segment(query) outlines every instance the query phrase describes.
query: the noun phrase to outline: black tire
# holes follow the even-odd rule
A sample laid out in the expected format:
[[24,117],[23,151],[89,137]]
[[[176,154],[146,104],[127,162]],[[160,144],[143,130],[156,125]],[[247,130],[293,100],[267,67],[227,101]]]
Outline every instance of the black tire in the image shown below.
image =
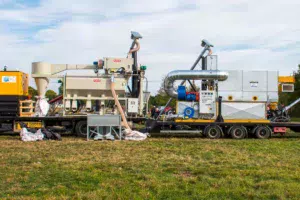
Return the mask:
[[87,137],[87,122],[85,121],[81,121],[77,122],[77,123],[75,127],[75,131],[77,136],[80,137]]
[[247,137],[247,129],[243,126],[234,126],[230,128],[229,132],[230,136],[234,139],[243,139]]
[[215,125],[211,125],[213,126],[207,126],[204,131],[204,134],[207,138],[212,139],[218,139],[222,137],[222,130],[219,126]]
[[256,138],[261,139],[266,139],[270,138],[272,133],[271,129],[265,126],[260,126],[256,128],[255,133]]

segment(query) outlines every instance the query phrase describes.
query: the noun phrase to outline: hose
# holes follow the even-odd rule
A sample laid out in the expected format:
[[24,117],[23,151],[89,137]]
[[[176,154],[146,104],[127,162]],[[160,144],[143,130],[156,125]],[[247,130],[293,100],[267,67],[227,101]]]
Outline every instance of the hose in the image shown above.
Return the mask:
[[131,128],[129,126],[123,110],[116,94],[115,89],[114,75],[112,75],[111,80],[111,91],[116,104],[119,111],[121,115],[122,119],[122,125],[126,127],[125,128],[130,130],[131,133]]
[[136,48],[133,48],[129,50],[128,55],[128,56],[132,53],[136,52],[140,50],[140,44],[138,40],[135,40],[134,43],[136,46]]

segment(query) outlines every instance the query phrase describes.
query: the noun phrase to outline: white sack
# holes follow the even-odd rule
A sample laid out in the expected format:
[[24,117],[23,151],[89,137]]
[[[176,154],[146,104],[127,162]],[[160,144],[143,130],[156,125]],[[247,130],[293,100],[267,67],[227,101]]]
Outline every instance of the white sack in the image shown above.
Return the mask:
[[40,129],[35,133],[29,132],[26,128],[22,128],[20,134],[22,142],[23,141],[40,141],[44,139],[44,136]]
[[129,129],[124,129],[126,130],[122,133],[125,135],[125,140],[140,141],[145,140],[147,138],[147,134],[142,133],[138,131],[133,131]]
[[36,103],[35,110],[35,116],[42,117],[46,116],[47,115],[50,108],[50,106],[47,100],[48,99],[42,98],[38,98]]

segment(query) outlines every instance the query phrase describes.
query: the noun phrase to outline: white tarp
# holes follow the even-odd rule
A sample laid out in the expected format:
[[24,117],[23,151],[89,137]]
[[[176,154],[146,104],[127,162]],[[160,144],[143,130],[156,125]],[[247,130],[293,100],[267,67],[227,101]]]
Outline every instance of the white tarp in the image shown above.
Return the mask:
[[142,133],[137,131],[133,131],[129,129],[125,129],[123,133],[125,136],[125,140],[140,141],[145,140],[147,138],[147,134]]
[[44,135],[41,131],[41,129],[40,129],[35,133],[29,132],[26,128],[22,128],[20,134],[22,142],[23,141],[40,141],[44,139]]

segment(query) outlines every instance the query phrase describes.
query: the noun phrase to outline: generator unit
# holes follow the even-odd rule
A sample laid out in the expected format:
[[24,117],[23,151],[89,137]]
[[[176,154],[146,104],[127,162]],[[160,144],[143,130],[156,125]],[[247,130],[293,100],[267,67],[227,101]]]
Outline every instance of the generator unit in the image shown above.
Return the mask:
[[28,74],[18,71],[0,71],[0,116],[15,116],[19,115],[19,109],[20,101],[27,99],[28,99]]

